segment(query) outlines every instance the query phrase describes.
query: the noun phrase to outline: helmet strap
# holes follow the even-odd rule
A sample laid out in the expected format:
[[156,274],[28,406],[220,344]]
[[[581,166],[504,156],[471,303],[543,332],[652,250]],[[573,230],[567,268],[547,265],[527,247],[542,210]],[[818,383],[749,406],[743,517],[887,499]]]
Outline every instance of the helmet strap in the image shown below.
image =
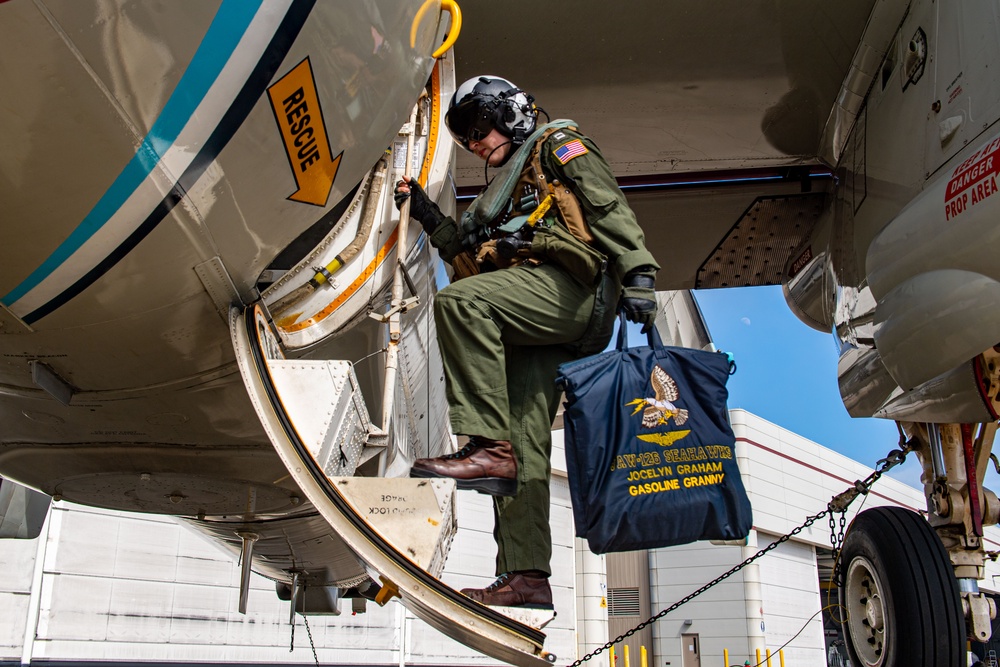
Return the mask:
[[484,163],[484,179],[488,187],[491,181],[488,174],[489,159],[495,151],[508,144],[512,144],[511,148],[504,160],[498,167],[501,167],[508,162],[514,152],[519,148],[519,144],[509,141],[501,144],[494,148],[486,157]]

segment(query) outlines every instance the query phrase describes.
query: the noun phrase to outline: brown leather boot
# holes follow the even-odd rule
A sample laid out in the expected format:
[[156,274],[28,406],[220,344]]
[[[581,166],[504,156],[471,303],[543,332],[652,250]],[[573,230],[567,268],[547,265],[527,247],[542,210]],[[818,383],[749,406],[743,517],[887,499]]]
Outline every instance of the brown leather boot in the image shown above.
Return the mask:
[[463,449],[455,453],[433,458],[417,459],[411,468],[410,477],[421,478],[451,478],[456,480],[458,489],[470,489],[494,496],[514,496],[517,490],[517,464],[511,443],[505,440],[493,440],[473,435]]
[[494,583],[483,589],[463,588],[460,592],[483,605],[520,607],[540,609],[553,609],[551,589],[549,585],[547,575],[539,571],[538,570],[514,572],[501,575]]

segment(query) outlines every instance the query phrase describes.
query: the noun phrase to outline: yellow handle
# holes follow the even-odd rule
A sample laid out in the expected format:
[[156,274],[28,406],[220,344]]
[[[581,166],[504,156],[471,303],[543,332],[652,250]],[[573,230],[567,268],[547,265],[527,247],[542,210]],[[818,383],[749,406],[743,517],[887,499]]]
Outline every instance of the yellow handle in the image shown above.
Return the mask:
[[380,606],[384,606],[394,597],[399,597],[398,587],[392,582],[387,580],[380,575],[380,580],[382,585],[375,597],[375,602]]
[[451,23],[448,34],[443,44],[437,50],[432,53],[432,58],[440,58],[454,45],[458,38],[461,29],[462,21],[462,14],[459,6],[455,0],[442,0],[441,4],[442,10],[447,11],[451,16]]
[[[461,29],[462,17],[460,8],[455,0],[440,0],[441,9],[451,14],[451,26],[444,42],[439,48],[432,53],[432,58],[440,58],[450,48],[455,44]],[[411,49],[415,47],[417,29],[430,7],[437,4],[437,0],[425,0],[417,12],[411,25],[410,43]]]
[[526,222],[527,225],[534,226],[538,221],[542,219],[545,214],[550,208],[552,203],[553,195],[550,194],[545,197],[537,208],[531,213]]

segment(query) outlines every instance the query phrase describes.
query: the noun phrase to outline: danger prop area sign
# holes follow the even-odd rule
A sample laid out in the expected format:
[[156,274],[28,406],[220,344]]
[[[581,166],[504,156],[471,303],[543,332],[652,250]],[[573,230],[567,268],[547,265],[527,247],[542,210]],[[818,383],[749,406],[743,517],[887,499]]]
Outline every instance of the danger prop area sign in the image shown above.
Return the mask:
[[1000,136],[994,138],[960,165],[954,172],[945,189],[945,220],[951,220],[997,192],[997,177],[1000,172]]

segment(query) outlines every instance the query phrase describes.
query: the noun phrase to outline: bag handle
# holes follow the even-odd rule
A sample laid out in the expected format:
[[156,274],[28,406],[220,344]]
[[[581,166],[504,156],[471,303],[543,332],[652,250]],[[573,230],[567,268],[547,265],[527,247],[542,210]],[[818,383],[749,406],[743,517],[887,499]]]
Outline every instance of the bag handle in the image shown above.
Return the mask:
[[[619,326],[616,349],[622,351],[628,348],[628,338],[625,315],[623,311],[619,311],[617,316],[619,320]],[[647,343],[651,349],[656,349],[665,347],[658,331],[654,325],[647,333]],[[735,360],[732,354],[719,350],[715,350],[715,353],[725,355],[728,363],[730,376],[735,374],[737,367]]]
[[[619,327],[616,349],[620,350],[624,350],[628,348],[627,322],[623,311],[618,311]],[[654,324],[646,334],[648,346],[653,349],[659,348],[664,346],[658,331]]]

